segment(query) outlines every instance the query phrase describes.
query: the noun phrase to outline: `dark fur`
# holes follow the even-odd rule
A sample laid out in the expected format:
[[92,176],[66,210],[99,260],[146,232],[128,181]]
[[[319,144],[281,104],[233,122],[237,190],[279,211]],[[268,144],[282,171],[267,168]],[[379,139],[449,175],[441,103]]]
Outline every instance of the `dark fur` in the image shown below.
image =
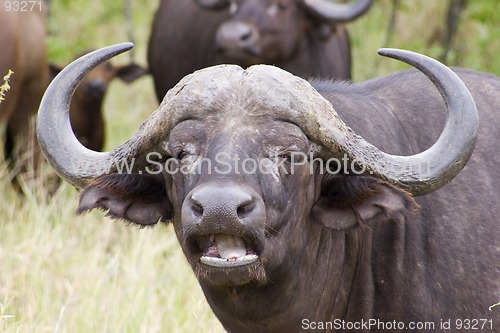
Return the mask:
[[[351,73],[351,56],[349,36],[343,25],[323,22],[310,15],[293,0],[279,1],[285,9],[274,18],[268,16],[265,9],[278,2],[268,0],[238,1],[238,11],[231,16],[227,8],[219,11],[201,9],[191,0],[182,1],[172,0],[163,0],[156,12],[148,48],[148,61],[154,80],[158,100],[162,100],[167,90],[173,87],[181,78],[195,70],[223,63],[231,63],[243,66],[259,63],[273,64],[294,74],[304,77],[316,77],[350,79]],[[265,43],[262,54],[251,60],[239,59],[227,54],[219,54],[216,36],[219,27],[226,22],[243,22],[251,25],[263,35],[269,30],[274,32],[263,38],[259,45]]]
[[[414,199],[406,192],[381,180],[355,175],[310,175],[302,168],[295,175],[279,174],[279,183],[266,174],[248,175],[165,175],[142,180],[145,175],[106,176],[89,185],[83,193],[81,211],[96,207],[109,210],[116,217],[145,225],[172,219],[179,241],[188,260],[197,274],[203,291],[215,314],[229,332],[297,332],[302,330],[302,319],[318,322],[377,320],[384,322],[433,322],[436,327],[425,332],[440,332],[441,321],[471,318],[492,320],[493,332],[500,332],[500,309],[487,310],[500,300],[500,229],[498,225],[500,194],[500,178],[496,174],[500,139],[498,109],[500,102],[500,81],[497,77],[465,70],[456,71],[470,89],[477,103],[481,124],[477,147],[467,166],[452,182],[434,193]],[[329,82],[314,83],[320,92],[330,100],[341,117],[360,134],[385,151],[402,155],[422,151],[435,141],[442,129],[445,111],[444,102],[430,82],[421,73],[411,70],[359,84],[348,85]],[[194,255],[185,239],[193,236],[180,209],[193,191],[201,187],[214,193],[222,186],[248,189],[262,198],[266,211],[266,221],[253,220],[249,222],[254,233],[266,235],[258,254],[264,271],[246,273],[254,280],[242,285],[216,285],[212,283],[213,273],[200,271],[199,256]],[[302,151],[309,151],[310,142],[295,125],[274,120],[270,114],[259,113],[259,119],[243,118],[228,112],[217,117],[193,118],[178,124],[171,133],[167,143],[168,152],[189,164],[190,156],[213,156],[218,150],[250,157],[265,156],[263,146],[288,147],[292,144]],[[136,199],[140,201],[139,209],[147,210],[149,215],[134,221],[127,210]],[[194,149],[181,155],[175,147],[182,147],[188,142]],[[232,116],[239,130],[227,126]],[[205,110],[185,110],[194,114]]]

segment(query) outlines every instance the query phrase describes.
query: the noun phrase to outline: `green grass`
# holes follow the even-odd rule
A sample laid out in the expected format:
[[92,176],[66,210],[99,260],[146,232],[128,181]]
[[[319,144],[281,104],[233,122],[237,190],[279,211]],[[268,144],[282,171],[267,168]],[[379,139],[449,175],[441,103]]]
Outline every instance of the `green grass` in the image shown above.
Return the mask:
[[[65,183],[51,200],[39,188],[21,198],[10,187],[5,166],[0,163],[0,188],[4,189],[0,206],[0,332],[194,332],[223,332],[222,328],[212,314],[180,250],[171,226],[160,225],[154,228],[141,229],[105,218],[101,212],[75,216],[78,192]],[[406,0],[402,2],[391,45],[384,45],[391,4],[391,0],[377,0],[370,13],[349,27],[353,42],[354,66],[354,80],[358,81],[393,72],[406,66],[393,60],[380,58],[375,54],[378,47],[387,46],[408,49],[439,57],[442,51],[440,40],[443,34],[446,2],[441,0]],[[49,47],[51,60],[64,65],[81,51],[126,41],[125,23],[120,0],[100,2],[81,0],[55,1],[51,14]],[[492,14],[500,12],[500,5],[491,0],[473,0],[465,11],[450,59],[450,64],[500,74],[500,59],[496,55],[500,47],[500,28]],[[156,106],[151,78],[145,77],[128,86],[118,81],[112,84],[105,105],[108,137],[106,146],[109,150],[128,139]],[[132,0],[136,41],[136,61],[145,65],[147,41],[150,24],[157,2]],[[116,59],[117,63],[126,63],[130,56],[124,55]]]
[[[440,0],[417,1],[401,0],[397,14],[395,28],[389,44],[385,44],[392,5],[393,0],[376,0],[368,15],[364,16],[349,26],[353,44],[353,81],[360,81],[391,73],[407,66],[393,60],[382,58],[376,55],[377,49],[381,47],[401,48],[422,53],[440,60],[443,53],[442,41],[445,34],[445,20],[448,1]],[[500,12],[500,3],[487,0],[469,0],[467,5],[460,18],[458,30],[453,41],[453,46],[448,56],[447,65],[463,67],[500,75],[500,59],[497,54],[500,49],[500,26],[494,13]]]

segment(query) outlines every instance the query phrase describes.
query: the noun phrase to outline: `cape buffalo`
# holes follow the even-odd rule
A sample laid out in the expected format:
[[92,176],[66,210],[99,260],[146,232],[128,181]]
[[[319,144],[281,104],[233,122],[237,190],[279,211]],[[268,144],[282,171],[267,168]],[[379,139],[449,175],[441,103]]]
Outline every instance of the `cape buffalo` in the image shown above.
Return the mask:
[[349,36],[342,23],[352,21],[367,11],[373,0],[355,0],[348,4],[341,4],[326,0],[255,0],[251,1],[235,0],[162,0],[155,16],[148,48],[148,61],[154,80],[157,96],[160,102],[167,90],[174,86],[181,78],[195,70],[221,63],[233,63],[244,67],[260,63],[272,64],[303,77],[322,77],[344,79],[349,79],[351,75],[351,60]]
[[[150,116],[131,139],[111,152],[99,153],[84,148],[73,135],[69,126],[68,107],[75,84],[96,64],[131,47],[128,43],[100,50],[69,65],[50,85],[41,104],[38,121],[38,139],[47,158],[61,176],[76,187],[82,188],[78,212],[100,208],[109,216],[145,226],[169,221],[214,313],[228,332],[366,331],[410,331],[433,332],[464,330],[500,331],[500,308],[488,308],[500,300],[500,231],[499,224],[500,180],[496,175],[500,137],[499,130],[500,78],[459,68],[455,73],[435,60],[408,51],[384,49],[379,53],[407,62],[428,76],[433,84],[417,70],[407,70],[359,84],[322,81],[308,82],[274,66],[258,65],[243,69],[235,65],[214,66],[187,76],[168,92],[158,110]],[[132,168],[130,173],[119,173],[114,163],[127,161]]]

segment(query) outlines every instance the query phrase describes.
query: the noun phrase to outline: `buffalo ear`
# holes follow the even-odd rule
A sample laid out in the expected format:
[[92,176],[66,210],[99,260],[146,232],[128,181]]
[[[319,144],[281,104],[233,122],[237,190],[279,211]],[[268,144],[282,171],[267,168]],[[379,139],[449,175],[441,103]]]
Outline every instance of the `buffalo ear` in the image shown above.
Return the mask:
[[97,208],[107,212],[107,216],[115,218],[122,219],[144,226],[156,224],[159,221],[167,221],[172,219],[172,205],[167,197],[165,181],[161,175],[137,174],[114,174],[102,176],[98,178],[85,187],[80,197],[79,205],[77,209],[78,214]]
[[130,83],[143,76],[147,74],[148,74],[148,70],[144,68],[143,67],[133,63],[130,64],[117,67],[116,72],[116,77],[127,83]]
[[372,177],[362,176],[350,176],[328,175],[323,178],[320,197],[312,209],[313,219],[328,228],[336,230],[344,230],[356,227],[360,224],[366,224],[373,221],[403,220],[408,215],[418,210],[418,205],[409,193],[381,180]]

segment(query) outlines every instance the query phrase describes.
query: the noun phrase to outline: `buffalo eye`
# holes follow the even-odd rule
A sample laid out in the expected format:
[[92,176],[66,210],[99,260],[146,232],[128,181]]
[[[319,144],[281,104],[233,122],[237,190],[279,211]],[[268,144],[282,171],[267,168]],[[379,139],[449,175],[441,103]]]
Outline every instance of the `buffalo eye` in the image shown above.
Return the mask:
[[272,17],[276,16],[279,12],[282,12],[288,9],[288,5],[281,2],[280,2],[272,4],[270,7],[267,8],[267,14]]
[[182,150],[176,154],[176,158],[180,161],[188,155],[188,152],[187,152],[183,150]]
[[279,154],[278,153],[278,158],[280,159],[284,159],[288,162],[291,163],[292,161],[292,156],[291,152],[283,152]]
[[278,9],[282,11],[284,11],[288,9],[288,4],[282,1],[278,1],[277,6]]
[[280,159],[284,159],[289,163],[304,163],[304,159],[308,158],[306,154],[300,150],[297,146],[293,145],[290,145],[284,150],[278,153],[277,156]]

